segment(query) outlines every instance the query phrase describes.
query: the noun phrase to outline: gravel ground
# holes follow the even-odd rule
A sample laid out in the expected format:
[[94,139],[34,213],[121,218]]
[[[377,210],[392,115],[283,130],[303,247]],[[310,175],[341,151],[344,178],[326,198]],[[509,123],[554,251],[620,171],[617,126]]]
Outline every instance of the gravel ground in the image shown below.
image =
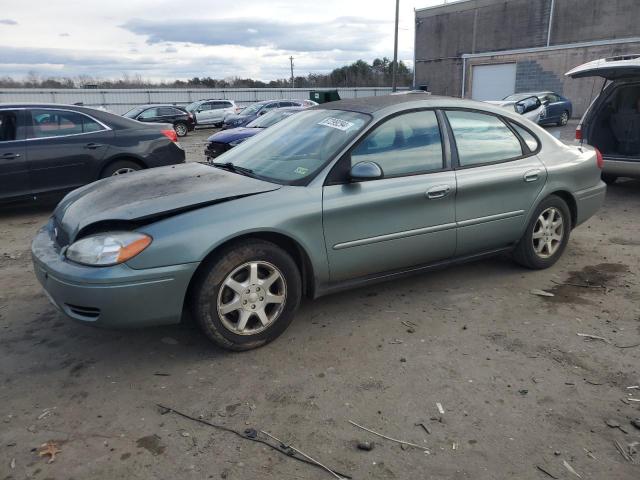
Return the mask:
[[[640,235],[637,213],[640,209],[640,181],[623,181],[610,188],[604,208],[586,224],[575,230],[564,257],[549,271],[525,271],[504,256],[305,302],[293,324],[278,341],[257,350],[236,355],[216,349],[190,325],[132,331],[102,331],[62,319],[48,302],[33,275],[29,253],[30,238],[51,212],[51,202],[0,209],[0,479],[228,478],[330,479],[330,473],[298,462],[264,446],[160,410],[158,403],[227,427],[264,430],[355,479],[546,479],[575,477],[566,464],[584,479],[640,479],[640,465],[631,464],[615,449],[614,440],[624,446],[640,440],[640,431],[629,422],[640,416],[640,390],[627,388],[640,384],[640,328]],[[191,160],[199,160],[208,131],[192,133],[183,142]],[[406,448],[353,427],[349,420],[424,448]],[[52,464],[37,455],[37,447],[52,440],[60,451]],[[371,452],[355,448],[359,441],[375,442]],[[532,295],[532,288],[554,292],[554,298]],[[565,138],[573,136],[571,126],[560,130]],[[606,341],[578,336],[578,332],[601,337]]]

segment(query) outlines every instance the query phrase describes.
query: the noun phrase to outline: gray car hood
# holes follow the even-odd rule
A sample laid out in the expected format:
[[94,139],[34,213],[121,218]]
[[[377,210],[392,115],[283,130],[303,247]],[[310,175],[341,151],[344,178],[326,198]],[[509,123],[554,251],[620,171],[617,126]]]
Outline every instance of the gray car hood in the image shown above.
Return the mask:
[[147,221],[220,202],[279,189],[280,185],[259,180],[199,163],[189,163],[178,165],[151,169],[101,180],[75,190],[67,195],[59,204],[54,212],[54,221],[56,226],[64,231],[67,242],[72,242],[80,231],[93,224],[106,221]]

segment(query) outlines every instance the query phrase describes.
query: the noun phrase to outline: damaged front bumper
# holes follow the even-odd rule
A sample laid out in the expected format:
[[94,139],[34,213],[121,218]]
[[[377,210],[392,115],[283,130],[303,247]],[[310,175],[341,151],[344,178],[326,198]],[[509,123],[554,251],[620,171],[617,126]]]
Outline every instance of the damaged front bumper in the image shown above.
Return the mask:
[[125,264],[106,267],[92,267],[76,264],[67,260],[53,238],[51,222],[38,231],[32,243],[32,255],[34,271],[48,298],[64,315],[72,319],[102,327],[131,328],[179,323],[181,319],[186,292],[190,281],[199,263],[192,263],[145,269],[134,269]]

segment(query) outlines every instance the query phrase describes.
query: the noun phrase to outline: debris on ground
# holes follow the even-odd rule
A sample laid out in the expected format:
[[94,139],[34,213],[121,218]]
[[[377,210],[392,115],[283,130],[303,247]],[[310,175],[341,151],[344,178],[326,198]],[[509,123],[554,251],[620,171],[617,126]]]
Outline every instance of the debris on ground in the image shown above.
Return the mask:
[[616,428],[620,430],[627,435],[628,431],[621,423],[614,419],[606,419],[605,424],[611,428]]
[[552,293],[544,290],[538,289],[534,289],[530,290],[530,293],[534,295],[546,297],[552,297],[556,296]]
[[568,471],[573,474],[579,478],[582,478],[580,474],[578,474],[574,468],[565,460],[563,460],[563,464]]
[[558,477],[549,471],[547,468],[540,465],[536,465],[536,468],[551,478],[556,479],[560,478]]
[[437,401],[436,406],[440,414],[443,415],[445,412],[443,407],[441,403]]
[[586,339],[593,340],[597,340],[602,341],[608,344],[609,344],[613,343],[611,342],[605,338],[600,336],[582,333],[577,333],[577,335]]
[[624,446],[619,442],[614,440],[614,444],[616,448],[623,457],[629,462],[633,464],[640,464],[640,457],[638,448],[637,448],[640,444],[640,442],[633,442]]
[[357,447],[359,450],[368,451],[372,451],[375,446],[375,442],[362,441],[357,443]]
[[[423,429],[427,434],[431,434],[431,431],[429,427],[423,422],[418,422],[414,424],[416,425],[414,426],[419,426],[423,428]],[[640,427],[640,426],[638,427],[639,429]],[[640,419],[639,420],[640,422]]]
[[55,461],[56,455],[62,451],[58,448],[55,442],[50,441],[45,443],[40,446],[40,449],[37,454],[41,457],[49,456],[50,457],[47,463],[51,463]]
[[51,414],[52,413],[52,409],[46,408],[48,409],[44,409],[42,413],[37,417],[37,420],[41,420],[45,418]]
[[155,404],[159,407],[161,415],[171,413],[225,432],[232,433],[243,439],[263,444],[268,447],[297,461],[321,468],[331,473],[335,478],[342,479],[351,479],[351,476],[329,468],[313,459],[294,447],[286,444],[267,432],[260,430],[260,433],[279,443],[277,445],[264,439],[259,437],[256,429],[250,428],[240,431],[224,425],[217,424],[192,416],[169,407],[164,406],[160,404]]
[[631,424],[635,427],[639,429],[640,429],[640,418],[636,418],[636,419],[631,420]]
[[16,465],[16,459],[14,458],[13,457],[10,463],[10,467],[11,469],[15,469]]
[[428,449],[424,446],[417,445],[417,444],[402,440],[399,440],[385,435],[353,422],[352,420],[349,420],[349,423],[361,429],[385,439],[416,448],[420,449],[424,451],[428,451]]

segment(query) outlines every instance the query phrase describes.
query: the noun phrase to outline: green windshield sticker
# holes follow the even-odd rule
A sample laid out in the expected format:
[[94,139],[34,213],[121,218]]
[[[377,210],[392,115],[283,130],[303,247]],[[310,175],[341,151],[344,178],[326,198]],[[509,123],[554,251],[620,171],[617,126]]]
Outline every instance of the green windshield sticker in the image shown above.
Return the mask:
[[321,125],[326,126],[337,129],[342,131],[346,131],[354,125],[354,123],[339,119],[330,117],[328,117],[317,124]]
[[308,173],[309,169],[304,167],[298,167],[295,169],[295,173],[302,175],[306,175]]

